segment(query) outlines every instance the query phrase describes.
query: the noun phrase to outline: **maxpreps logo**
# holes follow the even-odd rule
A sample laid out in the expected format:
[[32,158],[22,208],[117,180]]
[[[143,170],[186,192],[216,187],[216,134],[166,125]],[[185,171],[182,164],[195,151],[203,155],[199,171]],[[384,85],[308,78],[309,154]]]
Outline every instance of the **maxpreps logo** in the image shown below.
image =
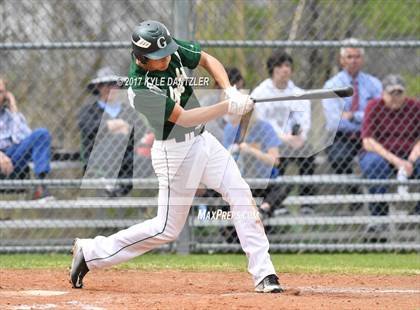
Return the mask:
[[199,209],[197,217],[201,221],[206,221],[229,220],[238,219],[242,220],[247,219],[252,219],[259,220],[260,218],[258,211],[254,210],[248,211],[235,212],[229,211],[224,211],[220,209],[214,211],[200,210]]

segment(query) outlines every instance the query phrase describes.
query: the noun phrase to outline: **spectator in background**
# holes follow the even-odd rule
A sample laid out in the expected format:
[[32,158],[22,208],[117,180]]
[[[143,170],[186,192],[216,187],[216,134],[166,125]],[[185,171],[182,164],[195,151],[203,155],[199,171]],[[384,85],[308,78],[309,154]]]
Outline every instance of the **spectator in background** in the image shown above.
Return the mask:
[[[224,129],[223,144],[232,154],[237,161],[242,175],[249,178],[274,178],[278,176],[278,171],[277,167],[279,158],[279,148],[281,142],[273,128],[269,122],[257,118],[256,112],[251,112],[246,115],[242,116],[229,115],[227,118],[227,123]],[[252,189],[254,196],[263,197],[263,201],[259,208],[263,215],[271,216],[273,212],[281,203],[284,198],[281,194],[282,193],[281,186],[277,184],[272,184],[263,189]],[[235,68],[228,69],[228,74],[231,84],[236,85],[239,90],[245,85],[245,83],[239,70]],[[241,128],[240,123],[242,118],[248,118],[247,128]],[[240,144],[240,137],[243,130],[247,131]]]
[[244,177],[263,178],[277,177],[277,172],[272,168],[278,166],[278,161],[279,153],[278,149],[281,144],[280,140],[277,136],[273,128],[268,122],[258,119],[255,114],[251,112],[250,118],[243,143],[238,142],[242,130],[244,129],[240,127],[241,116],[229,115],[229,120],[224,130],[224,138],[223,142],[224,146],[234,154],[234,158],[238,159],[238,156],[246,156],[242,160],[239,166]]
[[239,69],[235,67],[231,67],[233,68],[227,68],[226,71],[228,75],[229,80],[231,84],[231,85],[236,86],[237,89],[243,89],[245,86],[245,81]]
[[[44,128],[39,128],[32,131],[29,127],[25,118],[22,113],[20,113],[14,96],[11,92],[7,90],[7,83],[5,79],[0,76],[0,172],[6,175],[18,175],[25,170],[30,160],[34,162],[34,172],[37,179],[44,179],[50,171],[51,145],[51,137],[49,131]],[[37,186],[33,196],[34,199],[41,199],[52,198],[45,186]]]
[[[224,139],[223,144],[232,154],[237,161],[242,175],[249,178],[261,178],[266,179],[278,177],[278,171],[277,167],[279,162],[279,149],[281,142],[270,123],[257,118],[255,113],[249,112],[252,114],[243,116],[250,117],[247,128],[240,128],[241,116],[230,115],[224,131]],[[268,216],[272,216],[275,210],[280,206],[285,194],[282,190],[282,185],[276,184],[270,184],[264,189],[252,189],[254,196],[259,197],[263,197],[263,201],[259,207],[262,214]],[[238,143],[242,130],[247,130],[243,142]]]
[[[133,175],[134,145],[134,131],[133,126],[140,131],[145,128],[138,118],[138,114],[127,104],[122,102],[121,93],[114,90],[120,88],[116,83],[122,79],[116,75],[109,67],[101,68],[97,73],[97,77],[89,83],[88,88],[91,92],[99,97],[93,103],[82,107],[78,114],[78,125],[81,136],[81,155],[84,165],[84,169],[88,177],[98,177],[115,178],[114,172],[118,170],[118,178],[125,179],[132,179]],[[106,189],[106,195],[110,197],[119,197],[127,195],[132,190],[132,185],[128,184]]]
[[[360,160],[360,165],[363,172],[364,176],[370,179],[385,179],[390,178],[393,174],[400,169],[404,169],[408,177],[416,178],[420,178],[420,102],[417,100],[405,98],[405,85],[403,80],[400,76],[394,75],[389,75],[384,78],[383,83],[384,90],[381,98],[374,99],[368,103],[366,110],[361,133],[364,151],[361,155]],[[369,203],[370,211],[372,215],[387,215],[389,211],[387,203],[381,202]],[[387,191],[386,186],[372,186],[369,193],[376,194],[381,194]],[[415,209],[415,214],[420,214],[420,202],[418,202]],[[373,230],[380,226],[376,226],[369,227]]]
[[[311,102],[306,101],[290,101],[258,103],[255,108],[259,118],[269,122],[275,131],[282,144],[280,148],[280,156],[282,156],[279,167],[279,174],[284,176],[287,166],[294,161],[299,165],[299,175],[312,175],[315,170],[315,156],[307,156],[311,153],[311,146],[307,141],[308,135],[311,125]],[[281,51],[275,51],[267,61],[267,66],[269,77],[259,84],[251,93],[251,98],[262,98],[293,94],[302,90],[290,80],[293,70],[293,59],[288,53]],[[299,195],[314,195],[315,191],[314,187],[310,185],[300,186]],[[302,214],[312,214],[313,210],[310,206],[302,205],[300,210]],[[289,193],[293,187],[287,186],[285,191]],[[288,213],[287,208],[280,208],[284,213]]]
[[[381,83],[378,79],[371,75],[361,71],[364,64],[364,49],[355,47],[344,47],[340,49],[340,63],[343,69],[339,73],[325,83],[324,88],[335,88],[352,86],[354,90],[354,96],[342,99],[331,99],[323,100],[323,104],[327,131],[334,132],[337,130],[334,142],[327,150],[329,160],[333,169],[336,174],[353,174],[352,166],[353,160],[357,155],[361,148],[360,130],[368,101],[372,99],[377,98],[381,95],[382,87]],[[344,41],[344,43],[351,44],[357,44],[358,40],[352,38]],[[349,191],[353,194],[358,194],[359,190],[357,186],[352,186]],[[355,210],[359,206],[353,206]]]

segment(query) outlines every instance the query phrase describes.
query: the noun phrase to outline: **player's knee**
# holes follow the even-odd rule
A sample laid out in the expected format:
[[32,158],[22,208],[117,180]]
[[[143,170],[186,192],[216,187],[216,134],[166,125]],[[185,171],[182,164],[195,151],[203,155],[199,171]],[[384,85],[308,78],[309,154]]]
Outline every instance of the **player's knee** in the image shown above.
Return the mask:
[[238,189],[233,189],[233,188],[226,191],[224,195],[224,199],[231,205],[245,205],[249,204],[251,200],[253,200],[252,194],[250,188],[245,182],[245,186],[242,187]]
[[241,179],[235,186],[230,186],[232,187],[228,188],[228,194],[232,196],[238,195],[247,196],[252,196],[252,194],[249,186],[247,182],[242,178]]
[[180,231],[176,230],[166,230],[161,234],[161,238],[166,242],[170,242],[175,241],[178,237],[182,229],[178,230]]

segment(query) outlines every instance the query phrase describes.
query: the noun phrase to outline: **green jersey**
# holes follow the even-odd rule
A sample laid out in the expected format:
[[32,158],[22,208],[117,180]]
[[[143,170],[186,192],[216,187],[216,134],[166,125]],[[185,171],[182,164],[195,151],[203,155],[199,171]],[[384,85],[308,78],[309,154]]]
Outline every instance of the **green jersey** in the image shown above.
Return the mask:
[[201,106],[193,93],[193,88],[187,83],[180,78],[180,72],[185,72],[184,66],[190,69],[196,68],[199,63],[201,55],[201,49],[199,44],[194,42],[190,42],[174,39],[179,46],[177,51],[171,55],[171,60],[168,67],[165,71],[148,71],[138,66],[133,58],[131,62],[127,85],[131,87],[135,94],[134,101],[135,109],[146,117],[155,134],[156,140],[165,140],[183,136],[187,133],[193,131],[196,127],[187,128],[174,124],[168,120],[175,106],[174,89],[181,93],[180,105],[187,110]]

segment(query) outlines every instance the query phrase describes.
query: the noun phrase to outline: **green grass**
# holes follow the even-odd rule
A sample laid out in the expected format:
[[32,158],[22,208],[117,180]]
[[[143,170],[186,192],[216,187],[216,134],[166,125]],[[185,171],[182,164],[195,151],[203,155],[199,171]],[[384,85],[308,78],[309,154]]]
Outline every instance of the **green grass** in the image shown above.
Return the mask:
[[[328,273],[402,275],[420,275],[420,255],[416,254],[272,254],[272,260],[278,272],[303,273]],[[247,261],[245,255],[235,254],[200,255],[196,254],[192,255],[182,256],[171,254],[164,255],[156,254],[147,254],[114,268],[123,269],[152,270],[173,269],[191,271],[246,271]],[[17,255],[0,255],[0,268],[65,268],[69,266],[71,259],[70,255],[54,254],[21,254]]]

